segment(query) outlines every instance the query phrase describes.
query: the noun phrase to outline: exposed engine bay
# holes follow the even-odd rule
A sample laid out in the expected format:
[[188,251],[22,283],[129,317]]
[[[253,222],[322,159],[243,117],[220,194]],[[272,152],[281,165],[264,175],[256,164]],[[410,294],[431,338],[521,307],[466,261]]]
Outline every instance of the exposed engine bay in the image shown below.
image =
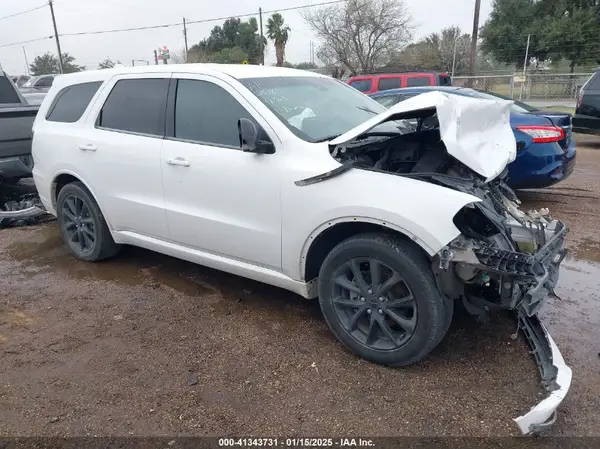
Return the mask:
[[483,200],[468,205],[455,216],[454,223],[462,234],[438,253],[434,260],[433,268],[441,292],[453,300],[461,300],[470,313],[485,318],[488,312],[495,309],[515,310],[533,317],[547,297],[555,296],[554,289],[558,279],[559,266],[566,254],[563,243],[567,228],[562,222],[551,218],[547,209],[525,213],[519,209],[520,201],[505,182],[507,170],[489,182],[449,154],[440,136],[436,114],[401,122],[403,127],[410,126],[412,130],[402,133],[370,132],[344,145],[339,145],[332,149],[332,156],[346,167],[367,169],[408,176],[470,194]]

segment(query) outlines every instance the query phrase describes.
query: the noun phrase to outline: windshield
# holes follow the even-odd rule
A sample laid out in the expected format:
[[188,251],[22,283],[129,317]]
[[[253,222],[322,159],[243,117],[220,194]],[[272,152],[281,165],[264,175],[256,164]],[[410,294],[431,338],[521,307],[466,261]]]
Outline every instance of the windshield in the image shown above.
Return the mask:
[[28,81],[24,83],[22,87],[33,87],[34,83],[39,79],[39,76],[33,76],[35,77],[31,77]]
[[534,112],[538,111],[538,109],[525,103],[518,101],[506,96],[491,92],[484,92],[472,89],[466,88],[454,90],[454,93],[461,95],[466,96],[477,98],[488,99],[492,100],[497,99],[509,100],[514,102],[510,110],[515,113],[527,113]]
[[[267,77],[240,79],[240,82],[250,90],[296,135],[305,141],[316,142],[330,140],[350,130],[387,109],[382,105],[351,87],[333,78],[306,76],[296,77]],[[376,127],[377,132],[386,132],[401,133],[410,131],[413,127],[404,122],[389,122]]]

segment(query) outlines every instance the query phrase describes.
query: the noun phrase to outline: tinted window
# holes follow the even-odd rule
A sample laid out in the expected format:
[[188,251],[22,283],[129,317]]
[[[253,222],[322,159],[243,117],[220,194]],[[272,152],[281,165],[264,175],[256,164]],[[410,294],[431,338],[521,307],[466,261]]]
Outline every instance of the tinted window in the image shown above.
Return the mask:
[[453,83],[451,83],[451,78],[448,76],[444,75],[440,75],[439,78],[439,82],[440,86],[449,86]]
[[16,91],[14,86],[8,78],[4,76],[0,76],[0,103],[21,103],[20,99]]
[[243,117],[255,121],[241,104],[224,89],[210,82],[195,80],[178,80],[175,110],[175,129],[174,133],[176,138],[239,148],[240,144],[238,129],[238,120]]
[[378,87],[380,91],[398,88],[402,87],[401,86],[401,79],[399,78],[383,78],[379,80],[379,87]]
[[392,96],[394,95],[390,96],[386,96],[378,97],[374,98],[376,101],[387,108],[388,108],[395,104],[398,100],[398,96]]
[[98,122],[99,127],[153,135],[164,136],[164,122],[166,102],[169,83],[169,79],[129,79],[118,81],[109,95],[101,111]]
[[425,86],[429,86],[431,85],[431,81],[429,77],[409,77],[411,76],[407,77],[407,86],[410,87]]
[[71,86],[64,89],[58,94],[52,105],[46,118],[49,121],[73,123],[80,119],[92,98],[102,84],[102,81],[96,82],[84,83]]
[[350,82],[350,86],[353,87],[361,92],[365,92],[371,90],[372,83],[371,80],[366,79],[364,80],[357,80]]
[[591,78],[586,87],[587,89],[600,90],[600,72],[598,72],[592,77],[594,78]]
[[51,87],[53,83],[54,79],[54,77],[43,77],[36,83],[36,87]]

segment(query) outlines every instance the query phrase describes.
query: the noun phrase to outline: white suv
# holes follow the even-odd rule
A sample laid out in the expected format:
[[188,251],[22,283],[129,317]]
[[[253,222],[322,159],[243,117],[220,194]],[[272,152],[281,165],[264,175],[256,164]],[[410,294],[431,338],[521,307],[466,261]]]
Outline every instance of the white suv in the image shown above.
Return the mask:
[[[44,206],[57,217],[64,240],[76,258],[92,262],[117,255],[121,243],[139,246],[287,289],[310,299],[318,296],[325,319],[338,339],[358,355],[384,365],[409,365],[422,359],[442,340],[451,322],[455,301],[459,299],[470,313],[481,316],[494,309],[516,310],[531,343],[549,356],[541,363],[554,364],[569,380],[559,389],[564,395],[570,379],[556,347],[534,314],[556,285],[566,227],[543,212],[522,213],[513,192],[503,182],[506,164],[515,159],[516,143],[508,122],[510,102],[472,99],[435,92],[415,97],[389,109],[335,79],[305,71],[270,67],[201,64],[112,69],[58,76],[42,105],[34,125],[34,178]],[[546,409],[532,421],[544,421]]]

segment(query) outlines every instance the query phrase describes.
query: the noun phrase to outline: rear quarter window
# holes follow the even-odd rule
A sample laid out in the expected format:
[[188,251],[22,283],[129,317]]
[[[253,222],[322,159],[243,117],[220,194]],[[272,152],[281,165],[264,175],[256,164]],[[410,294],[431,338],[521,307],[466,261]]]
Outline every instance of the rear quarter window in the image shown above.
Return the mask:
[[430,77],[423,76],[419,77],[409,77],[411,76],[407,77],[407,87],[429,86],[431,85],[431,81]]
[[439,75],[439,85],[442,86],[451,86],[452,84],[451,78],[449,76],[445,75]]
[[46,118],[47,121],[68,123],[73,123],[79,120],[87,108],[90,102],[102,84],[102,81],[98,81],[73,85],[65,88],[58,93],[50,108]]
[[349,85],[354,88],[360,91],[361,92],[365,92],[371,90],[372,85],[372,81],[369,79],[366,79],[362,80],[357,80],[351,81]]

